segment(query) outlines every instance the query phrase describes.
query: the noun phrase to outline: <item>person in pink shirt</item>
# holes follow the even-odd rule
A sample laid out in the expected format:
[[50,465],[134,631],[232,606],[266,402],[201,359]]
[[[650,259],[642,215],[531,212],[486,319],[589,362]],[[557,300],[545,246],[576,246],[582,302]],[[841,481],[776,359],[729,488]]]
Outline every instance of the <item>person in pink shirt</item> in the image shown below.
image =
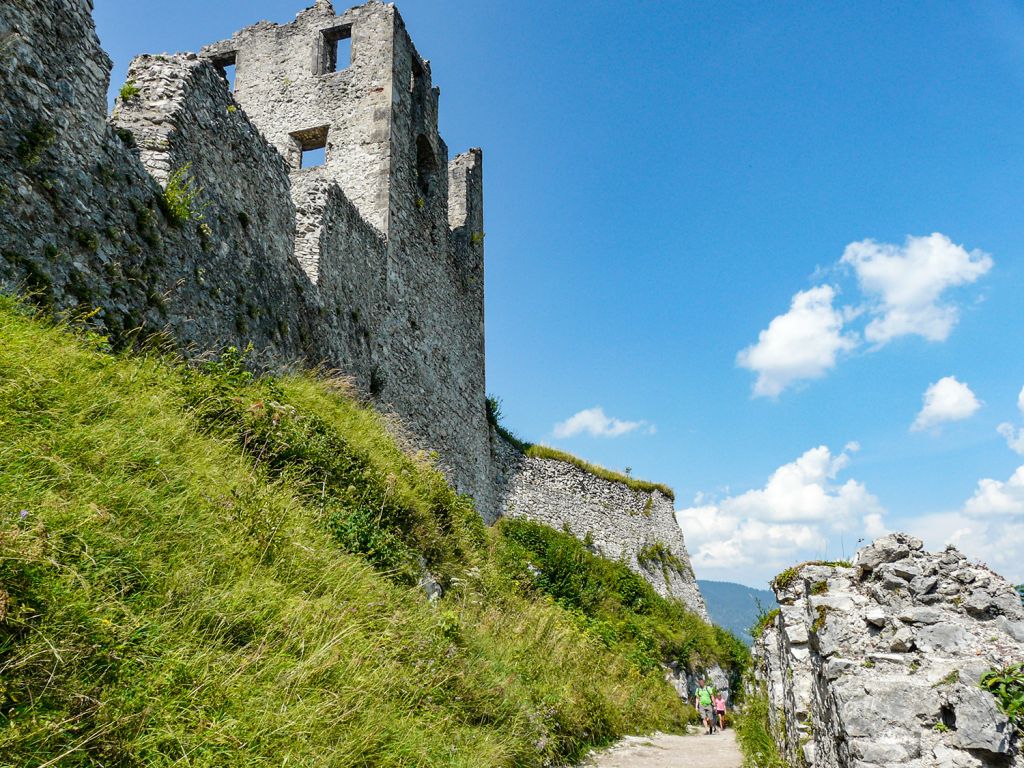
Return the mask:
[[724,694],[721,692],[717,692],[714,701],[715,714],[718,720],[720,730],[725,730],[725,724],[724,720],[726,708],[726,700]]

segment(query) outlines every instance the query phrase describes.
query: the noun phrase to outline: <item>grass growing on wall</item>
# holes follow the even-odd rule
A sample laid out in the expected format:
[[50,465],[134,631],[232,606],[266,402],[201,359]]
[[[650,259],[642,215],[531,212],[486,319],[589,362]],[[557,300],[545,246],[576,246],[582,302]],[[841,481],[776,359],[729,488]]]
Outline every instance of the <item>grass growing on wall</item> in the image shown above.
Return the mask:
[[[0,756],[12,766],[538,766],[556,763],[626,732],[680,728],[690,713],[652,666],[594,630],[599,620],[670,645],[678,640],[651,627],[657,615],[614,605],[615,597],[584,590],[569,604],[505,571],[512,554],[508,536],[482,527],[468,503],[454,494],[425,458],[406,457],[387,433],[384,419],[331,384],[303,376],[254,380],[230,357],[199,372],[160,358],[111,355],[97,337],[81,338],[41,320],[14,301],[0,296]],[[449,589],[433,606],[413,584],[423,562]]]
[[664,661],[675,661],[695,671],[702,671],[717,663],[731,671],[737,680],[749,662],[749,651],[742,642],[722,628],[709,624],[675,600],[667,600],[656,593],[649,583],[624,564],[596,556],[572,535],[523,519],[502,519],[496,526],[504,546],[499,551],[504,570],[529,589],[548,596],[578,617],[581,625],[600,638],[605,645],[619,650],[642,670],[655,672]]
[[539,444],[528,443],[522,440],[502,424],[501,400],[494,396],[488,396],[486,401],[488,421],[503,438],[511,444],[521,453],[529,457],[554,460],[568,463],[598,478],[623,484],[632,490],[650,493],[658,491],[670,499],[675,498],[673,489],[664,484],[636,479],[628,475],[586,461],[567,452]]

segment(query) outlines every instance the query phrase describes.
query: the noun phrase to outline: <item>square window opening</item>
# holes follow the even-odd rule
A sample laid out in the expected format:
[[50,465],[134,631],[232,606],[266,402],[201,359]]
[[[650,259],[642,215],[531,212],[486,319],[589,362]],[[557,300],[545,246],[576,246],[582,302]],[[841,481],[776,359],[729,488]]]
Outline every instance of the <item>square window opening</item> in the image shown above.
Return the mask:
[[326,74],[344,70],[351,64],[351,26],[345,26],[322,31],[321,58],[321,73]]
[[328,125],[290,133],[294,150],[292,154],[292,167],[296,169],[305,169],[325,165],[328,131]]
[[326,160],[326,147],[321,147],[301,151],[300,168],[307,168],[320,166],[324,164]]
[[227,84],[229,92],[234,92],[235,88],[235,83],[237,52],[229,52],[213,58],[212,62]]

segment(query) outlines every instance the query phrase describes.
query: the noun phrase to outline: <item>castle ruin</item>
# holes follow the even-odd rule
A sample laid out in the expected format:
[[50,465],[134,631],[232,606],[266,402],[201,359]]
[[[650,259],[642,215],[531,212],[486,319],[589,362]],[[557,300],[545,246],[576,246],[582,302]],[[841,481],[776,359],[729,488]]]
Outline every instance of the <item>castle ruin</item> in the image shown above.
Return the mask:
[[[439,93],[396,8],[374,0],[338,15],[328,0],[319,0],[289,24],[258,23],[195,53],[138,56],[110,116],[106,101],[111,61],[98,44],[88,0],[6,0],[0,8],[0,227],[0,288],[29,291],[52,310],[86,313],[116,340],[162,333],[188,353],[250,346],[253,363],[267,370],[295,364],[342,371],[383,409],[395,412],[420,448],[435,450],[454,488],[471,496],[487,523],[503,515],[529,517],[595,541],[596,550],[629,563],[659,590],[706,615],[669,497],[658,491],[638,491],[561,461],[524,456],[489,426],[485,408],[482,153],[476,148],[451,160],[437,127]],[[686,566],[678,572],[644,566],[643,550],[657,544],[670,549]],[[167,189],[182,184],[196,193],[194,216],[180,217],[167,207]]]

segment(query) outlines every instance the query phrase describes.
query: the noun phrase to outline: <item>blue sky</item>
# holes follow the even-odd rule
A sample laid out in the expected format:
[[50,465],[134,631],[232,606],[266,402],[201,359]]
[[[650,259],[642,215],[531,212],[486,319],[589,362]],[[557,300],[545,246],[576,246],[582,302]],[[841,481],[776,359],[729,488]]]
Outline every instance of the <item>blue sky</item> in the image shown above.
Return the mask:
[[[485,148],[488,389],[502,398],[508,425],[521,435],[672,486],[698,576],[759,585],[791,561],[851,554],[858,539],[885,530],[911,530],[936,549],[949,541],[1017,581],[1024,581],[1024,473],[1023,404],[1021,214],[1024,209],[1024,11],[1010,3],[816,4],[603,2],[517,3],[405,0],[399,7],[441,90],[441,128],[453,154],[473,145]],[[95,0],[99,36],[115,62],[112,84],[118,86],[134,53],[197,49],[261,18],[286,23],[304,4],[277,0],[145,2]]]

